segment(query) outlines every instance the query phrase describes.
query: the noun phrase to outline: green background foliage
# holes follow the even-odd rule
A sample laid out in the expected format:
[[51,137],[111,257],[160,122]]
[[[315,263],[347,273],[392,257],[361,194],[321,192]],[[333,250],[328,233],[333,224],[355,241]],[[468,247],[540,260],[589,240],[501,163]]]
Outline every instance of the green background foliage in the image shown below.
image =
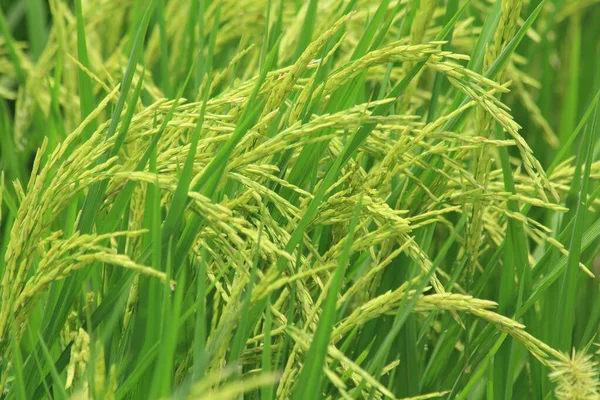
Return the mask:
[[0,0],[0,387],[3,398],[118,399],[192,398],[197,399],[430,399],[600,399],[599,373],[600,293],[600,3],[595,0],[19,0]]

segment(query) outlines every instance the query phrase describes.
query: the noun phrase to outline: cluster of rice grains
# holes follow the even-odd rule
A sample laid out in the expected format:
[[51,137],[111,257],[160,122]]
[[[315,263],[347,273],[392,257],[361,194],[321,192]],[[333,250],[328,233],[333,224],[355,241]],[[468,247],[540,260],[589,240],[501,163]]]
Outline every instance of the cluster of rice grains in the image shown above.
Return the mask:
[[[575,180],[600,181],[600,162],[581,163],[566,153],[549,169],[542,166],[503,99],[508,97],[529,112],[537,140],[554,149],[560,141],[531,95],[539,85],[516,50],[521,40],[540,41],[535,18],[563,20],[589,5],[574,1],[557,10],[525,0],[449,2],[433,1],[326,0],[301,2],[267,0],[173,1],[76,0],[49,0],[51,23],[45,46],[34,62],[25,44],[0,38],[0,96],[15,103],[13,130],[15,147],[23,153],[37,151],[29,179],[13,179],[15,208],[0,215],[12,227],[4,242],[0,314],[0,387],[10,395],[44,393],[44,384],[73,398],[150,398],[178,392],[191,398],[234,399],[246,392],[277,399],[306,396],[316,387],[319,398],[465,398],[486,382],[488,391],[512,394],[513,376],[498,381],[498,369],[509,368],[527,397],[554,390],[559,399],[599,399],[597,358],[590,347],[576,353],[530,330],[529,322],[540,321],[540,302],[570,264],[569,235],[560,235],[558,219],[570,213],[565,201]],[[594,280],[593,267],[577,260],[579,278]],[[0,177],[0,201],[10,182],[3,173]],[[600,200],[593,196],[582,200],[591,210]],[[52,122],[38,135],[40,118]]]

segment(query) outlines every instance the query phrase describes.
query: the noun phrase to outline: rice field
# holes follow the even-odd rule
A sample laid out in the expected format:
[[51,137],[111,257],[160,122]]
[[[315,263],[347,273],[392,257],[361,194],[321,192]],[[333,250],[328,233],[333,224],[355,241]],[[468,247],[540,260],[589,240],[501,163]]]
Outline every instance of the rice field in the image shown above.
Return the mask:
[[0,395],[1,399],[294,399],[485,399],[600,400],[600,0],[0,0]]

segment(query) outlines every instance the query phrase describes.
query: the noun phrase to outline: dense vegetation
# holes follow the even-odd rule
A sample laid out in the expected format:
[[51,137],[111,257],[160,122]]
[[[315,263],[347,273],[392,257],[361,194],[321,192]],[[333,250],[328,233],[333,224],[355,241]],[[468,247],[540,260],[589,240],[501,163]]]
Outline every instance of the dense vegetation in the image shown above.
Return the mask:
[[232,399],[408,398],[495,399],[599,399],[600,267],[600,1],[585,0],[0,0],[0,394],[5,399],[153,399],[157,398]]

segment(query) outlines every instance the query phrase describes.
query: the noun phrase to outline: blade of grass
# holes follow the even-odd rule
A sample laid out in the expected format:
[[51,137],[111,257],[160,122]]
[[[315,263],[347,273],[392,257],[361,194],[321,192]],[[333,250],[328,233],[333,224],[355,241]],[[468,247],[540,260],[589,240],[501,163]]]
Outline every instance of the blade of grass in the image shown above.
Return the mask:
[[40,0],[26,0],[27,10],[27,16],[28,38],[31,44],[31,54],[33,59],[37,60],[43,51],[47,38],[48,33],[47,30],[47,9],[45,3]]
[[304,51],[308,46],[312,40],[312,36],[315,28],[315,23],[317,14],[318,6],[318,0],[309,0],[303,22],[301,30],[296,41],[297,45],[292,61],[296,61],[300,57]]
[[354,207],[353,215],[339,260],[337,267],[331,278],[332,282],[327,293],[320,318],[304,363],[300,372],[297,382],[296,389],[292,395],[292,399],[299,399],[318,398],[323,394],[319,393],[322,384],[323,376],[323,369],[325,365],[325,360],[332,331],[337,319],[336,312],[336,303],[338,295],[342,287],[346,269],[351,255],[351,247],[359,219],[362,202],[361,198]]
[[240,318],[237,329],[236,329],[230,351],[228,355],[228,363],[234,364],[239,363],[242,350],[248,338],[250,337],[253,326],[249,313],[251,303],[250,301],[255,284],[257,280],[257,271],[259,267],[260,257],[260,244],[263,228],[262,224],[259,229],[257,245],[253,259],[253,263],[250,270],[250,279],[244,290],[245,290],[242,301],[240,313]]
[[573,229],[569,247],[569,255],[566,268],[561,282],[560,299],[559,303],[561,308],[558,311],[559,319],[562,323],[558,333],[559,341],[559,348],[565,352],[569,352],[572,344],[572,331],[575,319],[575,304],[579,271],[579,265],[581,254],[581,246],[585,223],[584,219],[586,212],[585,203],[590,187],[590,179],[591,167],[595,144],[598,142],[598,130],[596,126],[598,117],[600,112],[600,108],[596,102],[596,108],[591,125],[586,131],[582,143],[582,152],[586,156],[577,158],[579,163],[585,162],[585,168],[576,209]]
[[165,0],[159,0],[157,3],[157,7],[156,14],[159,28],[160,46],[160,57],[159,61],[160,69],[160,81],[162,90],[168,98],[171,96],[171,87],[170,80],[171,74],[169,70],[169,45],[168,41],[165,8]]
[[17,340],[16,335],[13,328],[10,335],[11,337],[11,344],[13,356],[14,366],[15,384],[16,388],[17,398],[22,399],[27,399],[23,374],[22,367],[23,369],[23,360],[20,346]]
[[[264,336],[261,364],[262,362],[262,372],[267,374],[272,371],[272,357],[271,342],[272,344],[271,333],[272,326],[271,299],[269,295],[266,302],[265,311]],[[268,386],[261,389],[261,400],[272,400],[274,397],[274,386]]]
[[197,278],[196,301],[196,316],[194,336],[194,366],[193,379],[197,381],[203,377],[206,363],[206,349],[205,351],[207,336],[206,313],[206,296],[207,292],[205,278],[206,280],[206,260],[208,256],[207,252],[204,248],[201,252],[201,256],[199,262],[199,268]]
[[69,395],[67,394],[62,381],[57,370],[54,365],[54,362],[51,355],[49,350],[44,342],[42,335],[38,332],[38,338],[46,364],[49,366],[54,385],[53,386],[57,389],[53,393],[55,398],[67,400]]
[[[174,194],[164,223],[164,232],[172,232],[182,219],[185,210],[185,206],[192,179],[195,157],[203,125],[210,89],[212,77],[212,60],[216,39],[220,13],[220,5],[217,9],[209,46],[207,62],[208,70],[205,77],[206,81],[202,105],[199,117],[191,136],[190,144],[190,148]],[[203,49],[198,50],[201,53]]]
[[[80,68],[78,72],[79,82],[79,92],[81,119],[83,121],[95,108],[94,100],[92,90],[92,85],[90,77]],[[77,37],[78,59],[81,64],[90,71],[93,71],[88,55],[83,16],[81,0],[76,0],[75,4],[77,23]],[[85,128],[82,134],[83,142],[90,138],[97,128],[97,123],[93,120]]]
[[[112,114],[111,122],[105,137],[110,138],[115,134],[121,114],[125,105],[126,99],[130,89],[143,44],[143,39],[146,32],[157,0],[153,0],[148,6],[142,18],[133,41],[129,59],[121,85],[119,96],[114,110]],[[83,207],[78,228],[83,233],[87,233],[91,232],[99,209],[108,184],[105,180],[90,188]],[[109,157],[105,156],[100,161],[104,161]]]
[[579,93],[579,75],[581,70],[580,66],[581,50],[581,19],[578,12],[570,18],[569,31],[569,37],[572,39],[569,47],[569,69],[567,89],[564,98],[563,107],[560,120],[560,138],[562,143],[573,130],[575,126],[575,122],[577,117]]

